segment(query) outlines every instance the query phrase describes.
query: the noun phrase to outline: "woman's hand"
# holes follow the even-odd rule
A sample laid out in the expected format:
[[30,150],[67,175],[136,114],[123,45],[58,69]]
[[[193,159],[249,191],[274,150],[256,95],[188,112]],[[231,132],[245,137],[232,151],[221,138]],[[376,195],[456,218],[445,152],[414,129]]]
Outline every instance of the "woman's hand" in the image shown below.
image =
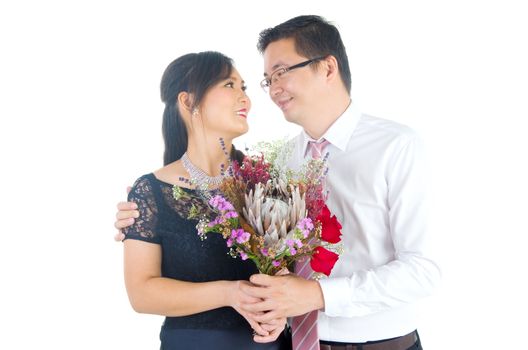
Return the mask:
[[[269,328],[273,330],[278,326],[268,326],[264,327],[256,321],[255,322],[254,318],[256,314],[242,310],[241,305],[244,304],[250,304],[263,301],[259,298],[255,298],[244,293],[241,289],[241,285],[251,285],[251,283],[247,281],[239,280],[241,281],[233,281],[232,284],[233,284],[232,288],[229,288],[228,295],[228,304],[232,307],[241,315],[246,319],[254,331],[255,333],[255,337],[262,337],[263,339],[267,339],[271,336],[269,331],[265,329]],[[277,335],[274,339],[276,339]]]
[[284,329],[287,321],[286,318],[282,318],[278,319],[275,319],[269,322],[270,323],[260,324],[263,329],[269,332],[269,335],[265,336],[257,334],[253,338],[255,342],[262,343],[266,343],[275,341],[277,339]]

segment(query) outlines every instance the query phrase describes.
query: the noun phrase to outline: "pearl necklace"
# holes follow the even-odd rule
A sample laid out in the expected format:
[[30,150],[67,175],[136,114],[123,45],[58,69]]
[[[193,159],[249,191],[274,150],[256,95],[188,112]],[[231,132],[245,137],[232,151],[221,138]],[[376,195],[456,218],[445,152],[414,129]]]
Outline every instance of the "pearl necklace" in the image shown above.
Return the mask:
[[223,174],[215,176],[210,176],[204,172],[204,171],[193,164],[188,157],[186,151],[181,158],[183,166],[190,176],[190,180],[191,184],[196,185],[199,189],[203,190],[207,190],[211,189],[211,187],[215,188],[220,185],[224,178]]

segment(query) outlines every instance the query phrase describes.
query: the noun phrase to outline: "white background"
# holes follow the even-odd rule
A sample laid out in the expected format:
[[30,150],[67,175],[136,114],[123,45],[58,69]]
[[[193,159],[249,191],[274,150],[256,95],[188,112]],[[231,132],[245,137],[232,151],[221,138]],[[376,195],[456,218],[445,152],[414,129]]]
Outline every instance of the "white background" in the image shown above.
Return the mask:
[[319,14],[336,23],[342,34],[351,64],[353,85],[352,98],[364,112],[410,125],[421,133],[429,148],[435,196],[431,221],[444,278],[438,293],[423,303],[423,321],[419,329],[426,349],[470,349],[523,348],[526,324],[526,241],[527,179],[526,102],[528,94],[527,14],[518,1],[349,1],[346,10],[343,1],[166,1],[63,1],[3,1],[0,5],[0,146],[1,157],[0,224],[0,349],[157,349],[161,317],[133,313],[127,299],[122,276],[122,244],[113,242],[115,203],[125,198],[125,188],[139,176],[162,166],[160,78],[169,61],[190,51],[217,50],[233,57],[248,85],[253,104],[250,119],[251,131],[235,143],[240,147],[260,140],[292,135],[299,129],[288,125],[258,86],[263,71],[262,60],[255,47],[259,31],[299,14]]

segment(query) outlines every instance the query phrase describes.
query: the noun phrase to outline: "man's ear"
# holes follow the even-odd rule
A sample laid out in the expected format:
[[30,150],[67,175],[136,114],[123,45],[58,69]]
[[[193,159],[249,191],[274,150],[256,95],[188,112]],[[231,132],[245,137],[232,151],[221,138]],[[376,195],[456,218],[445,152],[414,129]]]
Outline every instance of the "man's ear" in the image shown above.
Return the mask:
[[324,69],[325,69],[327,79],[334,79],[339,78],[339,66],[337,61],[335,57],[331,55],[329,55],[322,61]]

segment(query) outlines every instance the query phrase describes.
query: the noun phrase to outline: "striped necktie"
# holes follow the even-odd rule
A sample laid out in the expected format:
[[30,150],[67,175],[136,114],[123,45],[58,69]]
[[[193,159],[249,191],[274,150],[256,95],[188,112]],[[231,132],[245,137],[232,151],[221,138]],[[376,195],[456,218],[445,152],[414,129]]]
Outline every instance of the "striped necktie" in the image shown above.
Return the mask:
[[316,141],[309,141],[309,142],[308,146],[311,153],[312,158],[317,159],[321,158],[323,153],[324,148],[330,143],[326,139],[322,139],[322,140],[318,142]]
[[[317,326],[318,310],[314,310],[303,315],[293,317],[292,322],[292,340],[293,350],[320,350]],[[308,279],[312,276],[313,271],[310,265],[310,259],[306,258],[305,260],[298,261],[295,266],[295,273],[299,276]],[[322,157],[324,147],[330,143],[327,140],[323,139],[319,142],[311,141],[309,143],[309,148],[312,158],[317,159]]]

